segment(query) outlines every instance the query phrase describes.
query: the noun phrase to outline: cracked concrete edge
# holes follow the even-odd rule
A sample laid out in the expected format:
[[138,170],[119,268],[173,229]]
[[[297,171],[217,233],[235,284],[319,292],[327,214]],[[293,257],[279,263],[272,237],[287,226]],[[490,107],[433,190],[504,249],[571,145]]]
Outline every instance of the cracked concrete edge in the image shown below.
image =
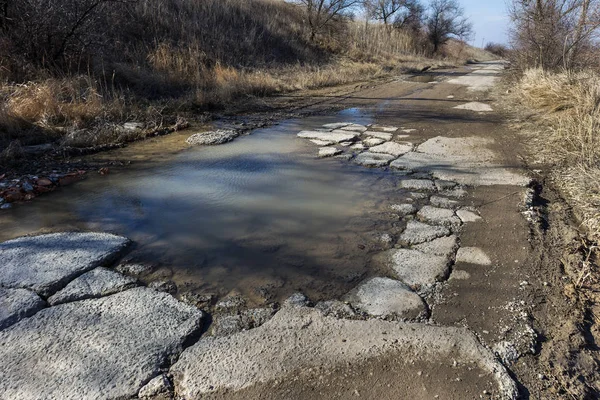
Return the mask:
[[[386,321],[375,319],[365,321],[340,319],[324,315],[314,308],[286,305],[271,320],[261,327],[226,337],[202,339],[184,351],[169,372],[176,389],[176,394],[185,398],[197,398],[207,394],[222,391],[238,391],[260,383],[265,383],[294,374],[300,370],[318,365],[322,367],[333,367],[341,363],[358,363],[393,353],[406,355],[410,354],[432,360],[439,356],[460,355],[461,362],[472,362],[484,371],[492,375],[498,386],[499,398],[510,400],[518,398],[518,389],[505,367],[500,363],[491,350],[484,346],[470,330],[460,327],[445,327],[429,325]],[[335,339],[341,336],[348,339],[341,344]],[[391,337],[395,338],[395,342],[387,341]],[[212,367],[206,368],[207,362]]]

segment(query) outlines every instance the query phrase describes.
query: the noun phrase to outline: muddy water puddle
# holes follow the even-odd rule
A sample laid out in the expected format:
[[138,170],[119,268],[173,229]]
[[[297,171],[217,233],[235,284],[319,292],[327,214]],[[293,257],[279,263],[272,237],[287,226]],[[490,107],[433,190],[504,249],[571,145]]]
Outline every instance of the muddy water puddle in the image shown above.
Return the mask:
[[127,236],[135,242],[134,250],[127,256],[131,261],[155,264],[158,268],[146,280],[173,280],[181,293],[191,291],[222,296],[236,290],[256,304],[279,300],[299,290],[316,300],[340,296],[372,272],[368,266],[370,253],[381,247],[380,236],[397,228],[398,218],[389,213],[389,206],[403,195],[396,189],[396,177],[388,172],[360,167],[338,159],[316,159],[316,146],[296,137],[298,130],[315,128],[326,123],[349,119],[358,123],[372,122],[354,109],[327,118],[315,117],[288,121],[270,128],[258,130],[222,146],[186,148],[180,143],[193,132],[185,132],[139,144],[101,156],[134,160],[130,167],[112,170],[107,176],[92,176],[66,189],[15,207],[4,214],[0,221],[0,239],[4,240],[22,235],[50,231],[78,230],[107,231]]

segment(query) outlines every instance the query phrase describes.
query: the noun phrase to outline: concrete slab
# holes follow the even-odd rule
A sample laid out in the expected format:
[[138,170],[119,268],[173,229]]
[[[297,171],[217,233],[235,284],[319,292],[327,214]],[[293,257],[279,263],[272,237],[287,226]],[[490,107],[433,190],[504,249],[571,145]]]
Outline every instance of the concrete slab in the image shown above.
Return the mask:
[[390,357],[411,360],[417,359],[434,360],[439,358],[452,357],[461,362],[474,362],[481,368],[494,376],[500,397],[513,400],[517,393],[516,386],[506,371],[489,350],[483,347],[468,329],[453,327],[443,327],[376,320],[367,321],[340,319],[324,315],[317,310],[306,307],[284,307],[268,322],[259,328],[226,337],[200,339],[198,343],[184,351],[179,360],[171,369],[176,393],[183,398],[191,399],[202,398],[216,392],[234,393],[257,384],[292,379],[303,371],[316,368],[328,371],[343,365],[359,365],[379,357]]
[[475,247],[461,247],[458,251],[456,257],[456,263],[461,262],[479,265],[491,265],[492,263],[489,257],[482,249]]
[[410,143],[387,142],[370,148],[369,152],[389,154],[397,157],[401,155],[409,152],[413,149],[413,145]]
[[88,233],[67,232],[17,238],[0,244],[0,286],[12,288],[25,288],[30,289],[45,297],[49,296],[66,285],[71,280],[81,274],[97,267],[105,265],[115,260],[125,250],[129,243],[128,239],[123,237],[105,233]]
[[93,298],[97,298],[116,293],[129,289],[136,286],[136,279],[125,276],[115,271],[100,267],[86,273],[72,281],[63,289],[52,296],[48,298],[48,304],[55,305],[75,301]]
[[0,333],[0,400],[57,399],[72,400],[97,399],[122,399],[134,397],[143,386],[161,372],[161,368],[182,351],[184,342],[190,337],[198,333],[201,327],[202,313],[195,308],[179,302],[169,295],[146,288],[135,288],[107,297],[70,303],[44,309],[32,317],[21,321]]
[[412,291],[408,286],[401,282],[393,279],[380,277],[374,277],[363,282],[341,299],[348,302],[358,309],[363,311],[372,316],[386,318],[415,319],[422,316],[426,316],[427,310],[424,302],[419,295]]
[[445,256],[440,256],[424,253],[418,250],[410,249],[392,249],[387,252],[390,261],[389,265],[401,281],[412,287],[419,288],[429,286],[437,282],[447,279],[449,272],[450,259]]
[[430,241],[445,236],[449,236],[451,232],[447,227],[430,225],[417,221],[409,221],[405,230],[400,236],[399,241],[401,243],[409,245],[414,245]]
[[0,287],[0,330],[5,329],[23,319],[31,316],[46,306],[46,303],[35,293],[26,289],[12,289]]

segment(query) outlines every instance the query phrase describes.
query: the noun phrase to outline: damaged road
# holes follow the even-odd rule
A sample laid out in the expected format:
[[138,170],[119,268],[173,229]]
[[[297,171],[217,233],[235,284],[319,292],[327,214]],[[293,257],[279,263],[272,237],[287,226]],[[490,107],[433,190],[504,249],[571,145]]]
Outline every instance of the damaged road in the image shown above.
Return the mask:
[[[246,309],[243,298],[224,298],[212,308],[212,298],[172,296],[167,285],[143,285],[136,277],[143,266],[128,265],[122,260],[130,242],[124,237],[101,233],[61,233],[20,238],[0,244],[0,399],[60,398],[245,399],[345,399],[357,397],[374,399],[563,398],[567,392],[593,399],[596,362],[581,343],[568,344],[584,311],[570,312],[579,305],[562,294],[569,276],[543,254],[558,254],[561,245],[547,250],[549,228],[540,226],[539,186],[535,189],[529,172],[523,167],[517,137],[507,129],[489,94],[505,66],[500,62],[436,72],[431,83],[409,82],[402,77],[384,86],[366,87],[340,98],[320,93],[308,108],[344,107],[372,115],[373,123],[363,125],[349,118],[297,133],[298,139],[314,146],[315,164],[327,158],[389,172],[396,183],[398,194],[389,205],[389,211],[397,220],[381,238],[383,248],[372,255],[369,274],[344,296],[315,303],[298,292],[283,303],[259,309]],[[222,144],[235,139],[228,131],[216,131],[206,136],[195,134],[189,144]],[[284,106],[286,98],[271,99],[273,108]],[[557,362],[561,369],[553,376],[553,363]],[[560,217],[549,213],[546,222]]]

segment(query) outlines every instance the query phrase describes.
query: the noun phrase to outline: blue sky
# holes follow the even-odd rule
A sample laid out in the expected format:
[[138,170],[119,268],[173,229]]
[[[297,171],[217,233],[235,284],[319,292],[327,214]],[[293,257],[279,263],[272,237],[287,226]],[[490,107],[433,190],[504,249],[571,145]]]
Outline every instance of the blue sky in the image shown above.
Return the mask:
[[473,23],[475,32],[474,38],[470,43],[480,47],[483,39],[485,43],[492,42],[506,44],[508,40],[507,33],[507,29],[509,25],[509,21],[506,9],[507,9],[505,0],[459,0],[465,9],[465,13]]

